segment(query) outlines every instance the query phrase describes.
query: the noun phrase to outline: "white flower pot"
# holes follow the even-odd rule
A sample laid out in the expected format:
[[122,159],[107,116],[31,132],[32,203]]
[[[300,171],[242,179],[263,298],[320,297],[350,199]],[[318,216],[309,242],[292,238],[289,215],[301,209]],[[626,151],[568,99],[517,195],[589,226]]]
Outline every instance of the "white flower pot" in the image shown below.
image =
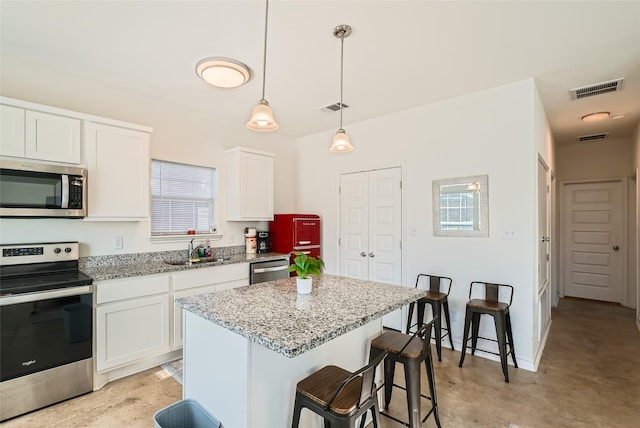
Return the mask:
[[312,279],[313,278],[309,277],[303,279],[298,277],[296,279],[297,292],[300,294],[310,294],[312,290]]

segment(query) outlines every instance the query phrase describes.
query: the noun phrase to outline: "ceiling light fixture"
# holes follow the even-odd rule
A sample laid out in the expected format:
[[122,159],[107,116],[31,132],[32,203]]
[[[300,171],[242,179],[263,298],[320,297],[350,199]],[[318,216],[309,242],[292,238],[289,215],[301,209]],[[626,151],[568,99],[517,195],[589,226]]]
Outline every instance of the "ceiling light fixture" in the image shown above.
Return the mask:
[[597,112],[595,113],[591,113],[584,116],[582,116],[582,120],[586,122],[592,122],[602,120],[607,118],[610,116],[610,112]]
[[229,58],[219,57],[208,57],[198,62],[196,66],[196,72],[198,76],[211,85],[222,88],[233,88],[238,87],[250,80],[250,70],[246,65],[238,61]]
[[263,64],[262,96],[257,105],[253,109],[251,118],[246,125],[248,129],[261,132],[269,132],[277,130],[279,126],[274,117],[273,112],[268,102],[265,98],[265,86],[266,66],[267,44],[268,3],[268,0],[266,0],[265,21],[264,41]]
[[352,151],[353,147],[348,136],[342,127],[343,119],[343,66],[344,62],[343,58],[344,46],[344,39],[350,35],[353,29],[348,25],[339,25],[333,29],[333,35],[341,40],[341,60],[340,83],[340,127],[337,131],[333,139],[333,143],[329,149],[330,152],[335,153],[343,153]]

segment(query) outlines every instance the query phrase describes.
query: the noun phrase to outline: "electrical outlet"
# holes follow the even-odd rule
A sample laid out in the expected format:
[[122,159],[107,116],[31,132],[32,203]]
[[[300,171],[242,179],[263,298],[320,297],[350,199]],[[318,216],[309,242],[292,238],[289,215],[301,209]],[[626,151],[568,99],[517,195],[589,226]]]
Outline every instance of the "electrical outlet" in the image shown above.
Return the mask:
[[122,249],[123,247],[123,237],[121,236],[114,236],[113,239],[113,249]]
[[514,240],[518,239],[518,233],[516,229],[512,228],[504,228],[502,231],[502,235],[504,240]]

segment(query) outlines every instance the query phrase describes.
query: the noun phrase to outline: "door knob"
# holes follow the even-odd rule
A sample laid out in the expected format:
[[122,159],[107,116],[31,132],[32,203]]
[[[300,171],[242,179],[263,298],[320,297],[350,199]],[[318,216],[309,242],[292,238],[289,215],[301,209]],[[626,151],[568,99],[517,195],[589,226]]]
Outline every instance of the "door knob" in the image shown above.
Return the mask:
[[372,252],[370,252],[369,255],[369,257],[373,258],[374,256],[375,258],[375,254]]
[[364,257],[368,256],[367,255],[366,252],[361,252],[361,256]]
[[617,245],[616,245],[612,247],[614,251],[618,251],[619,250],[619,246]]

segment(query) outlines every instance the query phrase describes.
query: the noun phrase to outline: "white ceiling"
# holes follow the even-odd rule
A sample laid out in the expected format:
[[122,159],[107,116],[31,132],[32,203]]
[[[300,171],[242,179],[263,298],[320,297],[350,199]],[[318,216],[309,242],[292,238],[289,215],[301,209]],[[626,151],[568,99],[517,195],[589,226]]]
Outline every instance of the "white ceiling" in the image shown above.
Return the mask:
[[[337,24],[351,24],[354,33],[345,40],[344,103],[350,106],[343,114],[347,133],[349,124],[532,77],[536,79],[553,132],[559,143],[573,142],[577,136],[610,131],[610,138],[631,136],[640,119],[640,2],[524,1],[341,1],[271,0],[269,10],[266,97],[274,111],[282,133],[295,137],[338,128],[339,114],[320,109],[339,100],[340,42],[332,33]],[[13,59],[54,68],[106,84],[159,98],[234,121],[246,122],[261,93],[265,1],[15,1],[1,0],[1,60]],[[207,85],[195,75],[195,65],[202,57],[227,56],[246,63],[254,75],[248,84],[236,89],[220,89]],[[569,89],[621,77],[626,78],[622,91],[571,102]],[[579,120],[584,114],[603,110],[626,117],[589,124]]]

